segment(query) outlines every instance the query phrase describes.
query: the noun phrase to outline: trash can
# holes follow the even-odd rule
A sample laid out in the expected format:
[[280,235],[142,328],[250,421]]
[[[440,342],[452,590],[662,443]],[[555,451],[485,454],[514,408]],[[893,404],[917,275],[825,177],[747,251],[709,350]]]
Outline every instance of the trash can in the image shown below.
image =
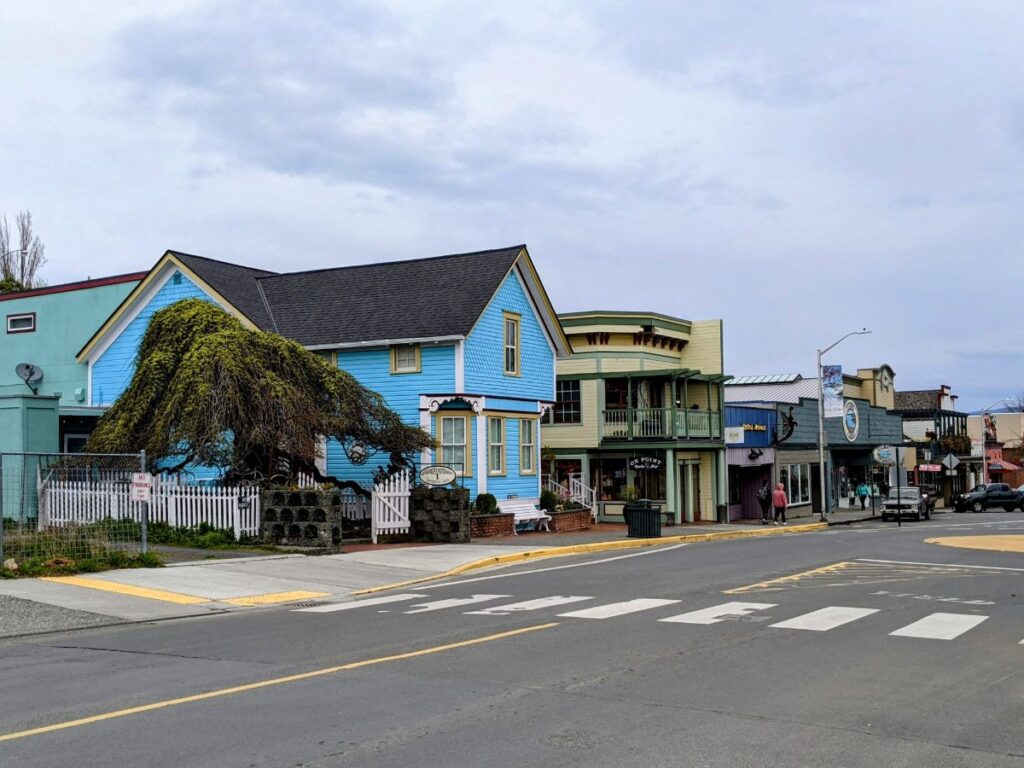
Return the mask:
[[727,505],[723,504],[719,504],[717,507],[717,522],[720,524],[725,524],[729,522]]
[[641,500],[637,502],[625,505],[623,513],[627,526],[627,537],[634,538],[656,538],[661,537],[661,506],[652,504],[649,500]]

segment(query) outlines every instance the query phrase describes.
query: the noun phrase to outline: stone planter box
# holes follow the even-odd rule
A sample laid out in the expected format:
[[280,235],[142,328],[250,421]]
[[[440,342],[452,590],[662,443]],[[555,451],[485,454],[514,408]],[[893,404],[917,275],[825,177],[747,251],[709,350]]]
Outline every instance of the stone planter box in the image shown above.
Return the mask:
[[497,513],[486,515],[475,515],[470,518],[471,538],[478,538],[514,535],[514,515]]
[[592,523],[592,513],[590,509],[582,509],[557,512],[550,512],[551,518],[549,525],[551,532],[568,532],[586,530],[590,528]]
[[339,491],[299,490],[284,490],[278,489],[261,492],[261,536],[264,541],[289,546],[302,546],[319,548],[339,546],[343,538],[352,538],[358,526],[355,521],[345,517],[342,510],[343,501]]

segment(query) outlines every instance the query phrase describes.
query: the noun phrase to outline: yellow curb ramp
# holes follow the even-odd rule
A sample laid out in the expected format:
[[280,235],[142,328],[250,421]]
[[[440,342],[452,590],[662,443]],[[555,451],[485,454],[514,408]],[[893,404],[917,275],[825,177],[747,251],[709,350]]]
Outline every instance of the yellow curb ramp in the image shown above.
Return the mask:
[[194,605],[210,603],[209,599],[192,595],[123,584],[117,582],[78,576],[67,576],[65,577],[42,577],[41,581],[45,581],[125,595],[184,605]]
[[260,594],[219,600],[219,602],[240,606],[251,606],[268,605],[328,597],[330,593],[300,590],[283,592]]
[[411,586],[417,584],[448,578],[484,568],[518,563],[526,561],[590,553],[641,548],[682,543],[698,543],[732,539],[803,533],[827,529],[828,523],[820,522],[787,527],[754,528],[750,530],[685,534],[658,538],[618,540],[547,548],[487,557],[458,566],[441,573],[410,580],[354,591],[351,595],[363,595]]
[[937,537],[925,539],[925,543],[955,548],[1016,553],[1024,554],[1024,535],[983,535],[981,536],[959,536]]

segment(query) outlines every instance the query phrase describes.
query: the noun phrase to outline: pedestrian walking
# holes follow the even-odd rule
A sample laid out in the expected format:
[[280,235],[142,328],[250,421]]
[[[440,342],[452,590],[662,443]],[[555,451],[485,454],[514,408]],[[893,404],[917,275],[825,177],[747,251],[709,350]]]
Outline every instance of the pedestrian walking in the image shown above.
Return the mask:
[[866,482],[861,482],[856,489],[856,494],[859,500],[862,511],[866,509],[866,501],[870,494],[870,490]]
[[757,497],[760,506],[762,517],[761,524],[766,525],[770,524],[772,517],[771,513],[772,497],[772,490],[771,490],[769,481],[766,477],[762,482],[762,487],[758,490]]
[[786,512],[789,502],[783,483],[778,483],[772,497],[772,505],[774,508],[774,524],[779,525],[780,517],[782,526],[786,526]]

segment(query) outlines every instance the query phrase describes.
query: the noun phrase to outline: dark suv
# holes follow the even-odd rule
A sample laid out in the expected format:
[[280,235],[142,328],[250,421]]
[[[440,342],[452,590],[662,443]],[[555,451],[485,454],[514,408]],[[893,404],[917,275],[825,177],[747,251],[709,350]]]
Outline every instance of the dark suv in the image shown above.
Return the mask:
[[1022,498],[1020,493],[1005,483],[991,483],[986,485],[978,485],[970,492],[959,494],[954,500],[954,510],[959,512],[968,511],[979,512],[992,508],[1000,508],[1009,511],[1022,506]]

